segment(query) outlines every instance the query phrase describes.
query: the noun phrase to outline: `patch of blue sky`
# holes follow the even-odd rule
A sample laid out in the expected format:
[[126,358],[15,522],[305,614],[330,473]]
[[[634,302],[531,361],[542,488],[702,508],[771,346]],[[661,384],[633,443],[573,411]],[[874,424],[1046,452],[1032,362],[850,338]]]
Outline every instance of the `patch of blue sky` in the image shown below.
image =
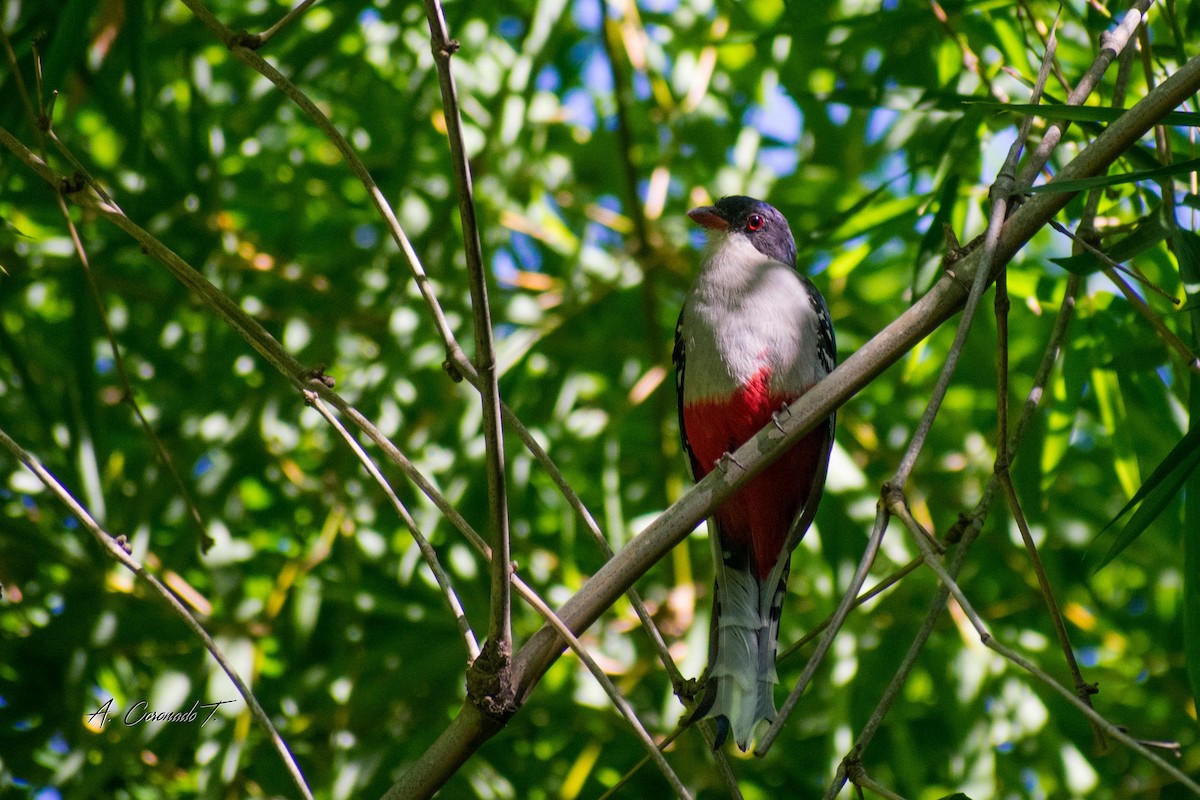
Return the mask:
[[836,126],[844,126],[848,121],[851,114],[851,107],[845,104],[834,102],[826,103],[826,112],[829,119]]
[[633,87],[635,96],[640,100],[646,100],[651,97],[652,89],[651,83],[648,77],[644,72],[639,71],[634,73],[633,78]]
[[600,4],[604,0],[578,0],[571,4],[573,20],[579,29],[588,32],[596,32],[600,30],[603,19],[602,9]]
[[803,115],[799,107],[781,86],[776,83],[762,103],[752,105],[744,115],[743,124],[752,126],[760,132],[763,136],[785,144],[794,144],[798,142],[803,128]]
[[656,42],[664,44],[670,42],[673,38],[673,30],[668,26],[648,22],[645,26],[645,30],[649,39]]
[[107,355],[101,355],[96,358],[95,365],[96,372],[102,375],[107,374],[113,371],[115,365],[112,357]]
[[352,237],[355,246],[361,249],[373,249],[379,242],[380,238],[380,234],[378,230],[374,225],[367,223],[358,224],[353,230]]
[[198,478],[206,474],[213,468],[214,464],[213,459],[206,454],[199,457],[193,466],[192,473],[192,478]]
[[502,285],[512,285],[516,283],[519,270],[515,258],[511,252],[503,248],[498,248],[492,259],[492,271],[498,283]]
[[1098,665],[1099,661],[1099,650],[1095,647],[1087,646],[1079,648],[1077,652],[1079,663],[1085,667],[1094,667]]
[[907,174],[909,170],[907,159],[903,151],[897,150],[884,155],[880,160],[877,167],[860,177],[860,184],[864,189],[872,190],[892,182]]
[[1010,753],[1014,749],[1014,745],[1012,741],[1006,741],[999,743],[996,747],[997,751],[1004,753]]
[[983,152],[980,180],[984,185],[991,185],[1000,171],[1006,159],[1010,149],[1017,136],[1017,130],[1013,127],[1007,127],[995,133],[985,145]]
[[923,195],[928,194],[932,192],[934,188],[933,175],[927,172],[920,172],[917,175],[910,194]]
[[533,238],[527,234],[519,232],[512,232],[510,236],[510,244],[521,268],[528,271],[540,271],[543,264],[543,257],[542,252]]
[[865,136],[867,144],[874,144],[882,140],[887,134],[899,116],[899,112],[888,108],[876,108],[869,113]]
[[1165,364],[1156,368],[1157,373],[1165,386],[1169,388],[1173,386],[1174,382],[1174,374],[1171,368]]
[[798,153],[795,147],[765,147],[760,150],[758,157],[759,163],[768,168],[778,177],[786,177],[795,173],[798,165]]
[[613,92],[612,71],[605,54],[601,48],[594,43],[590,43],[585,47],[584,66],[581,77],[583,83],[591,92],[606,94]]
[[49,747],[54,753],[64,754],[68,752],[70,748],[68,743],[64,736],[60,732],[56,732],[49,740]]
[[617,213],[621,213],[623,208],[620,198],[612,194],[602,194],[596,200],[596,204],[606,210]]
[[1043,792],[1039,791],[1039,780],[1036,771],[1028,767],[1023,767],[1020,772],[1022,785],[1028,793],[1034,797],[1039,798],[1044,796]]
[[622,234],[605,225],[593,221],[586,224],[584,232],[584,247],[593,247],[603,250],[619,249],[623,243]]
[[821,274],[829,267],[832,262],[832,255],[827,251],[822,250],[815,253],[808,262],[806,268],[807,273],[813,276]]
[[666,14],[674,12],[679,7],[679,0],[641,0],[639,6],[642,10],[654,13],[659,13]]
[[499,19],[496,26],[497,32],[503,37],[510,40],[517,40],[524,34],[525,28],[524,22],[520,19],[514,16],[504,16]]
[[359,13],[357,18],[358,22],[361,27],[367,27],[379,22],[382,18],[377,8],[369,7]]
[[[877,48],[870,48],[864,54],[862,64],[864,71],[870,74],[874,74],[878,70],[882,63],[883,57],[883,52]],[[884,2],[884,8],[886,9],[890,3]],[[894,0],[890,5],[895,6]]]
[[535,85],[538,90],[556,92],[561,84],[561,76],[557,68],[552,65],[545,65],[539,72],[535,80]]
[[33,800],[61,800],[62,796],[58,789],[51,787],[44,787],[35,792],[32,796]]
[[566,111],[566,118],[571,122],[592,131],[596,129],[598,118],[594,100],[590,92],[580,88],[572,88],[565,94],[563,101],[563,106]]

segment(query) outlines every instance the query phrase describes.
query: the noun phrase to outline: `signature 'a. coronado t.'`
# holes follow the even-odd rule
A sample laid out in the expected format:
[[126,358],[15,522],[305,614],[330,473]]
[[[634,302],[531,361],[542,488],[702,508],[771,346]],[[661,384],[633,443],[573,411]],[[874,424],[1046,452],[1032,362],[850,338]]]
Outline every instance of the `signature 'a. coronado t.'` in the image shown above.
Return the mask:
[[[686,296],[676,330],[674,353],[680,426],[693,477],[698,480],[771,421],[773,415],[821,380],[835,365],[834,335],[826,303],[816,287],[797,271],[795,242],[787,222],[777,209],[755,198],[732,196],[689,212],[689,217],[707,229],[708,240],[695,282]],[[742,751],[775,719],[774,686],[778,681],[775,664],[780,614],[793,550],[810,525],[822,494],[833,438],[834,420],[833,415],[723,503],[709,522],[716,572],[707,680],[693,716],[716,718],[718,747],[731,730]]]

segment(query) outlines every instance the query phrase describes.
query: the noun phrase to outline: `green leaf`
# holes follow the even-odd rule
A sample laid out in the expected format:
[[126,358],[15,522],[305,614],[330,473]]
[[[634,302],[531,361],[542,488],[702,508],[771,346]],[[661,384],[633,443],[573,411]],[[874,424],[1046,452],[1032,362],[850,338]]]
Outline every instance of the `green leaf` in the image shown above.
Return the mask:
[[[1114,121],[1124,114],[1127,110],[1109,107],[1073,106],[1053,103],[1039,104],[1004,103],[968,99],[963,104],[990,110],[1032,115],[1047,119],[1054,119],[1075,122],[1091,122],[1106,123]],[[1161,123],[1168,125],[1200,127],[1200,113],[1190,112],[1171,112],[1160,119]]]
[[[1093,542],[1086,557],[1090,573],[1094,573],[1108,564],[1143,532],[1161,513],[1177,494],[1184,483],[1200,463],[1200,426],[1193,426],[1155,469],[1131,499],[1101,531]],[[1113,535],[1104,536],[1126,513],[1139,503],[1141,504],[1121,529]],[[1097,557],[1098,548],[1102,540],[1111,540],[1103,556]],[[1185,533],[1185,545],[1188,538],[1197,538]]]
[[1143,170],[1127,173],[1064,181],[1054,180],[1049,183],[1037,186],[1019,187],[1017,192],[1032,194],[1043,192],[1076,192],[1097,188],[1171,177],[1200,170],[1200,158],[1179,162],[1153,169]]
[[[1200,702],[1200,475],[1194,472],[1186,482],[1183,516],[1183,540],[1182,544],[1184,569],[1183,594],[1183,637],[1186,665],[1193,701]],[[1192,333],[1191,342],[1194,350],[1200,341],[1200,236],[1193,232],[1175,229],[1173,238],[1175,253],[1188,302]],[[1193,426],[1200,415],[1200,377],[1193,372],[1189,376],[1188,410]]]
[[[1159,219],[1157,206],[1137,227],[1134,231],[1103,251],[1113,262],[1120,263],[1127,261],[1139,255],[1167,238],[1168,232]],[[1085,252],[1068,257],[1049,259],[1054,263],[1075,274],[1086,276],[1105,267],[1105,262],[1093,253]]]

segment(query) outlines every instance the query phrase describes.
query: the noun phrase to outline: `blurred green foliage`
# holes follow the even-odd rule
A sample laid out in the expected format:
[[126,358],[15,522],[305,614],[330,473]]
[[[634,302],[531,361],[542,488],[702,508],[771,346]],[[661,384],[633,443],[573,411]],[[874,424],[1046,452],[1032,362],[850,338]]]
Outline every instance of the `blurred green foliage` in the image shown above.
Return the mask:
[[[501,365],[501,391],[619,547],[685,489],[668,361],[671,331],[700,241],[682,212],[710,197],[739,192],[767,198],[790,218],[806,266],[829,300],[843,359],[896,317],[939,276],[945,226],[965,242],[982,231],[988,191],[1020,119],[965,100],[1026,102],[1056,3],[698,0],[486,2],[459,0],[446,6],[480,216]],[[53,192],[6,152],[0,168],[0,427],[38,456],[111,532],[128,535],[135,555],[187,595],[275,720],[319,798],[377,797],[422,754],[462,704],[467,650],[411,536],[350,452],[290,385],[118,229],[73,210],[137,401],[189,487],[216,546],[203,555],[183,499],[133,415]],[[402,257],[338,152],[289,100],[244,65],[179,2],[9,2],[0,11],[21,72],[0,66],[0,125],[38,148],[17,82],[37,101],[35,47],[56,134],[133,218],[202,272],[308,364],[325,364],[342,394],[379,425],[478,530],[488,529],[478,396],[442,372],[443,349]],[[293,796],[286,771],[227,680],[182,623],[117,565],[13,459],[3,456],[0,506],[0,788],[41,798]],[[1016,458],[1015,480],[1099,711],[1141,739],[1179,742],[1181,769],[1200,772],[1200,746],[1184,657],[1181,503],[1176,499],[1113,564],[1088,577],[1086,547],[1189,429],[1187,368],[1104,276],[1091,275],[1040,413]],[[1098,754],[1087,721],[1057,695],[984,648],[960,614],[942,619],[863,762],[875,780],[908,797],[1177,796],[1154,767],[1121,748]],[[461,232],[424,9],[413,2],[318,3],[261,51],[319,105],[356,147],[411,238],[461,342],[472,341]],[[781,639],[786,647],[831,613],[863,548],[878,492],[905,450],[953,335],[947,327],[929,338],[840,411],[837,451],[818,525],[797,550]],[[936,580],[920,570],[854,614],[770,756],[733,763],[747,799],[822,792],[924,618]],[[568,656],[552,667],[524,709],[451,780],[444,797],[594,798],[643,757],[638,743],[587,674]],[[977,501],[995,460],[997,325],[982,312],[908,491],[916,516],[940,534]],[[511,435],[507,442],[515,559],[525,580],[555,605],[579,588],[602,558],[546,475]],[[1069,684],[1027,556],[1006,512],[996,505],[960,582],[996,635]],[[1010,265],[1012,398],[1023,401],[1064,291],[1069,240],[1045,230]],[[711,569],[702,530],[638,584],[687,675],[704,667]],[[625,600],[583,638],[655,734],[672,731],[681,707]],[[409,483],[385,469],[444,561],[477,633],[487,629],[487,566]],[[1085,72],[1110,21],[1101,4],[1070,1],[1062,10],[1057,66],[1072,83]],[[1160,211],[1163,187],[1143,181],[1106,190],[1099,221],[1116,238]],[[1200,42],[1192,14],[1172,24],[1156,6],[1148,32],[1157,82]],[[686,734],[667,757],[701,798],[728,794],[699,735]],[[124,712],[140,700],[163,712],[232,699],[206,724],[125,724]],[[287,8],[276,0],[208,4],[230,28],[265,31]],[[1149,281],[1182,298],[1178,266],[1163,240],[1136,257]],[[881,579],[918,553],[901,529],[890,530],[872,577]],[[1170,330],[1192,342],[1190,315],[1140,288]],[[620,796],[666,796],[662,776],[645,768]],[[1075,125],[1055,158],[1062,164],[1097,128]],[[1178,224],[1194,230],[1195,197],[1178,184]],[[1150,137],[1116,171],[1144,169],[1155,148]],[[541,621],[516,605],[517,646]],[[1128,105],[1149,90],[1139,65],[1129,75]],[[1168,131],[1180,160],[1192,156],[1187,129]],[[1115,65],[1091,102],[1111,104]],[[117,714],[101,729],[92,713],[111,698]],[[782,662],[783,686],[795,683],[803,658]],[[1083,205],[1075,200],[1059,218],[1073,229]]]

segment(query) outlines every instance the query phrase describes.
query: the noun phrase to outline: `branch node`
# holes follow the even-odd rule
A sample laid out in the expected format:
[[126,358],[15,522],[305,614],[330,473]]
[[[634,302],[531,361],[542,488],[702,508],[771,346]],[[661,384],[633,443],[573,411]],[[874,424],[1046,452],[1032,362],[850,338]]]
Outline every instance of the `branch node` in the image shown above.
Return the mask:
[[63,194],[68,195],[74,194],[83,190],[87,184],[87,179],[80,171],[76,171],[69,177],[64,177],[60,182],[60,190]]
[[323,364],[318,364],[303,372],[300,377],[306,383],[319,384],[333,390],[336,384],[336,379],[326,373],[327,365]]
[[454,383],[460,383],[464,380],[464,375],[453,358],[448,356],[442,363],[442,367]]
[[236,46],[241,46],[256,51],[261,48],[264,42],[262,35],[258,34],[253,34],[243,29],[236,32],[231,35],[227,44],[227,48],[232,50]]
[[471,664],[467,671],[467,694],[472,703],[484,714],[502,723],[506,722],[519,708],[511,675],[511,643],[507,641],[499,644],[489,639],[485,644],[480,654]]
[[125,534],[121,534],[115,537],[114,541],[118,547],[119,547],[128,555],[132,555],[132,547],[128,540],[127,536]]

